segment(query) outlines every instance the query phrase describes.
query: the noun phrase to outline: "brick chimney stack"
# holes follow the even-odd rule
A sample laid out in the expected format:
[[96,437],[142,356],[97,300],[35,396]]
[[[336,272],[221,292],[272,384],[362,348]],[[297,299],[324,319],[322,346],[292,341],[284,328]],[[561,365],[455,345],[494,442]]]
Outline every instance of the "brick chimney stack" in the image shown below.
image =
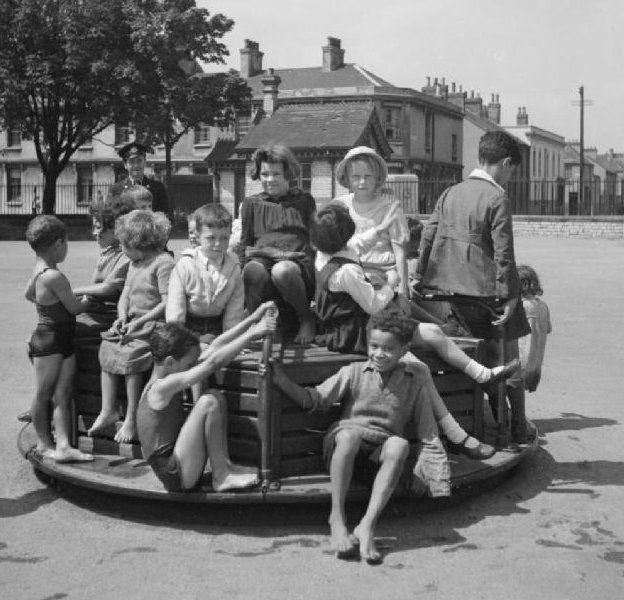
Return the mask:
[[491,102],[487,106],[487,118],[492,122],[500,125],[501,117],[501,106],[498,94],[492,94],[491,98],[492,98]]
[[263,110],[266,116],[270,117],[276,109],[278,92],[278,87],[281,82],[281,78],[274,74],[274,69],[270,68],[262,78],[261,81],[263,85]]
[[431,77],[427,75],[426,80],[426,85],[421,88],[422,92],[428,95],[435,95],[435,86],[431,84]]
[[263,55],[264,53],[260,51],[258,42],[247,39],[245,39],[245,46],[240,51],[240,76],[244,78],[249,78],[263,71],[262,64]]
[[344,66],[344,56],[345,50],[341,48],[341,40],[334,37],[327,37],[327,46],[322,46],[322,72],[330,72]]
[[518,111],[516,118],[516,124],[519,126],[527,126],[528,124],[528,115],[526,111],[526,107],[520,107],[519,106]]
[[459,86],[459,92],[457,89],[455,82],[452,82],[450,91],[448,94],[448,101],[460,107],[462,111],[466,111],[466,99],[467,93],[462,91],[462,86]]
[[470,96],[465,99],[465,110],[478,117],[483,119],[483,110],[482,99],[480,95],[475,96],[474,92],[475,91],[471,90]]

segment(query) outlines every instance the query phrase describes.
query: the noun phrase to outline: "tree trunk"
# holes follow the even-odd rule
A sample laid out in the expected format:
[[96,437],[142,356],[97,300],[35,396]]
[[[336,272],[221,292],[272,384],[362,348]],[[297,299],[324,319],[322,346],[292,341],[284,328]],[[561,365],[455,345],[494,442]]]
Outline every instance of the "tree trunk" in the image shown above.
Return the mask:
[[54,214],[56,206],[56,185],[59,173],[52,169],[48,168],[46,173],[44,176],[44,185],[42,203],[42,214]]

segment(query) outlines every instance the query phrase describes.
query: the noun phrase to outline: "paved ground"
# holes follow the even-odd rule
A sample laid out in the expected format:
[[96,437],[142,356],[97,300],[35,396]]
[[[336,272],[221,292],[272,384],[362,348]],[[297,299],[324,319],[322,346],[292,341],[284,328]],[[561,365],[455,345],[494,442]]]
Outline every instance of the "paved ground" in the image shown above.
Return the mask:
[[[518,261],[534,265],[542,277],[554,322],[541,389],[528,397],[528,412],[542,433],[540,450],[504,484],[437,510],[402,507],[389,508],[379,530],[390,550],[381,567],[339,562],[327,552],[326,507],[255,508],[155,506],[75,491],[60,494],[42,484],[14,448],[19,426],[13,417],[27,406],[34,386],[23,345],[33,323],[33,312],[20,297],[32,259],[23,242],[0,242],[3,261],[0,300],[2,344],[0,350],[0,456],[0,598],[8,600],[211,598],[365,598],[555,599],[618,599],[624,589],[624,522],[622,487],[624,483],[624,406],[622,388],[624,321],[621,299],[624,295],[623,241],[522,238],[517,240]],[[94,243],[73,243],[65,269],[74,282],[86,281],[96,252]],[[360,512],[356,506],[351,512],[354,521]]]

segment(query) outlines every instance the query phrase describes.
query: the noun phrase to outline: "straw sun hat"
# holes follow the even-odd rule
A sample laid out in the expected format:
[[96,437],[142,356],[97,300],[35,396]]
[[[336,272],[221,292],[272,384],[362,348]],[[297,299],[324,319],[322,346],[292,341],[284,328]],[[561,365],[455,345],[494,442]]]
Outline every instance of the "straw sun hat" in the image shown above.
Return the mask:
[[352,148],[338,164],[336,174],[337,180],[344,188],[349,188],[348,174],[347,169],[349,163],[358,158],[366,156],[374,160],[379,165],[379,169],[381,176],[377,184],[380,188],[386,181],[388,173],[387,165],[381,156],[375,152],[372,148],[365,146],[357,146],[359,147]]

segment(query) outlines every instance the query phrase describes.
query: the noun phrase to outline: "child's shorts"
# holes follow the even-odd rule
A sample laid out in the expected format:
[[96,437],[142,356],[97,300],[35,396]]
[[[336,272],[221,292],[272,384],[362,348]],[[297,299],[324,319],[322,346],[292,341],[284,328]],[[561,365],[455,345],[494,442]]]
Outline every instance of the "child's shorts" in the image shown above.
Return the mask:
[[121,375],[127,375],[141,373],[147,371],[152,367],[153,361],[150,345],[146,340],[139,338],[135,338],[123,343],[116,341],[103,340],[100,345],[99,354],[100,365],[102,370],[109,373]]
[[[362,438],[357,454],[354,459],[353,476],[355,480],[368,485],[372,485],[380,465],[381,450],[385,441],[374,442]],[[324,457],[328,471],[335,447],[335,439],[338,429],[328,434],[324,441]]]
[[51,325],[39,323],[34,330],[28,343],[28,354],[30,358],[50,356],[56,354],[61,354],[64,358],[68,358],[74,354],[74,338],[75,326],[73,322],[72,323]]
[[157,477],[163,484],[166,490],[172,492],[181,492],[188,491],[183,488],[181,476],[181,471],[179,463],[173,452],[173,448],[166,448],[161,451],[158,451],[151,455],[147,461]]

